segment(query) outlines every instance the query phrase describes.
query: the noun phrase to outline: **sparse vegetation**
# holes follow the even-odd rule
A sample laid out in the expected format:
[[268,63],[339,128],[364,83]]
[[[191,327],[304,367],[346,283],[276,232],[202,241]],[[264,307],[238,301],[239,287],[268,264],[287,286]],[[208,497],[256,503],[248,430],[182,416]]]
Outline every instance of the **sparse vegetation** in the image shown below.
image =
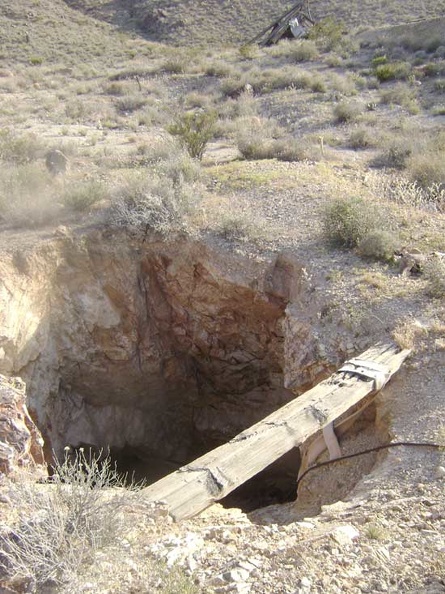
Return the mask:
[[425,264],[423,273],[427,283],[427,293],[430,297],[437,298],[445,298],[445,262],[443,257],[433,255]]
[[208,143],[213,136],[215,131],[215,126],[217,119],[217,115],[215,111],[204,111],[187,112],[180,115],[174,123],[168,127],[168,131],[174,136],[178,137],[179,140],[187,150],[192,158],[202,159],[206,147]]
[[409,63],[405,62],[388,62],[377,65],[374,70],[374,74],[381,83],[394,80],[406,80],[409,76],[411,72],[411,67]]
[[126,495],[109,489],[124,485],[124,478],[119,475],[108,457],[90,456],[82,450],[76,450],[72,456],[68,451],[63,461],[55,461],[51,484],[39,486],[27,479],[16,482],[9,495],[22,512],[19,524],[0,537],[2,545],[2,567],[8,574],[29,579],[39,589],[52,584],[62,584],[75,578],[82,565],[93,563],[97,552],[113,544],[122,527],[119,512],[126,503]]
[[354,101],[342,101],[334,107],[333,112],[337,123],[347,123],[357,121],[364,110],[363,105],[358,102]]
[[67,188],[63,195],[63,202],[66,207],[77,212],[83,212],[87,210],[92,206],[102,200],[106,197],[106,190],[105,185],[99,182],[91,181],[76,184],[71,187]]
[[393,260],[395,251],[399,248],[399,241],[394,233],[383,229],[374,229],[365,234],[358,244],[358,252],[362,257],[377,260],[389,262]]
[[[369,235],[379,229],[382,230],[387,226],[387,222],[377,207],[359,198],[339,198],[332,201],[324,210],[322,214],[323,218],[323,227],[326,238],[333,244],[340,247],[349,248],[357,247]],[[373,247],[377,252],[378,239],[376,239]]]

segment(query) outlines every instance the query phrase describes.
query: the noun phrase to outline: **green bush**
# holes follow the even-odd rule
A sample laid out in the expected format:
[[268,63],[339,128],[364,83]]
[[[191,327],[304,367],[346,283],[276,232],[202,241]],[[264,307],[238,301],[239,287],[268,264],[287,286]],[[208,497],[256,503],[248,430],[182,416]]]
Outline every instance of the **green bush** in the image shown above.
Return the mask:
[[370,204],[359,198],[342,198],[333,200],[322,212],[322,223],[325,236],[329,242],[340,247],[351,248],[357,247],[364,238],[369,234],[379,228],[384,228],[386,223],[382,215],[377,208]]
[[395,251],[399,247],[397,238],[393,233],[383,229],[373,229],[365,235],[360,241],[358,245],[358,252],[360,256],[376,260],[389,262],[393,260]]
[[83,212],[87,210],[92,206],[105,198],[106,194],[106,188],[102,183],[95,181],[91,181],[71,185],[73,186],[68,187],[63,196],[63,202],[65,206],[71,210],[78,212]]
[[345,24],[331,17],[328,17],[317,22],[310,30],[308,37],[316,43],[318,47],[325,51],[330,51],[338,48],[343,44],[346,30]]
[[411,65],[406,62],[394,62],[392,63],[388,63],[380,64],[375,67],[374,73],[377,79],[381,82],[385,82],[393,80],[407,79],[411,72]]
[[176,136],[189,153],[192,158],[202,159],[206,147],[209,141],[213,137],[215,130],[215,126],[217,119],[217,115],[215,111],[199,111],[197,112],[188,112],[181,114],[175,122],[168,127],[168,132],[174,136]]

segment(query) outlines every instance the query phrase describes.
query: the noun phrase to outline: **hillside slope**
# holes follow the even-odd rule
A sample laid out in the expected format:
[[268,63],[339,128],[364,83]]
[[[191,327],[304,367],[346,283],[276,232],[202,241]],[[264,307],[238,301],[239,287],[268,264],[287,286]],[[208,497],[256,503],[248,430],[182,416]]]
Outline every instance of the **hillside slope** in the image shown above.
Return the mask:
[[113,26],[72,9],[62,0],[41,0],[37,3],[32,0],[18,0],[13,3],[0,3],[0,30],[2,42],[1,53],[2,66],[10,67],[17,62],[35,65],[51,63],[56,63],[68,66],[77,65],[83,62],[87,64],[98,58],[102,61],[112,54],[115,61],[123,47],[123,41]]
[[[129,0],[113,0],[109,3],[102,0],[65,0],[67,4],[84,12],[126,28],[137,28],[150,39],[174,44],[235,43],[245,43],[296,2],[285,0]],[[375,27],[443,16],[445,12],[445,0],[427,0],[420,2],[413,0],[385,2],[374,0],[343,2],[339,0],[320,0],[316,2],[310,2],[311,13],[317,20],[331,15],[341,20],[351,27]]]

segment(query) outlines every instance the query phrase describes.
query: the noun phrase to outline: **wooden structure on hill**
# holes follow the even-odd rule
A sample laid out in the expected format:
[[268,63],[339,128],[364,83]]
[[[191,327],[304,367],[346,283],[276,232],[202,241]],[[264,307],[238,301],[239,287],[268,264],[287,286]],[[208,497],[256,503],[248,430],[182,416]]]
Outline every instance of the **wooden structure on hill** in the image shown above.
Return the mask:
[[315,23],[310,13],[309,0],[301,0],[276,20],[269,25],[247,43],[251,44],[256,43],[261,46],[267,46],[275,44],[284,37],[297,38],[304,37],[309,27]]
[[[375,395],[398,369],[409,354],[410,350],[401,350],[393,344],[380,344],[364,352],[359,358],[350,360],[330,377],[229,441],[143,490],[144,495],[151,501],[161,501],[165,503],[171,516],[177,521],[194,516],[225,496],[295,447],[304,446],[309,438],[323,434],[324,450],[328,448],[331,458],[339,457],[340,450],[335,433],[335,421],[342,417],[341,423],[356,415],[355,407],[363,408],[366,397]],[[314,456],[304,451],[303,459],[312,461]]]

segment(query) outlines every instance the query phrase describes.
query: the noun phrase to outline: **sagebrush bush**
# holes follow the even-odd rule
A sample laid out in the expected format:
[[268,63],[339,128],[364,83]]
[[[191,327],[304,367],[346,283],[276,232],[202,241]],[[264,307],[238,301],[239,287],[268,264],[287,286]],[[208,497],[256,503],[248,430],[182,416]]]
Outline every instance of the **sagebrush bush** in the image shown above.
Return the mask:
[[361,257],[377,260],[389,262],[393,260],[395,251],[399,248],[399,242],[396,235],[394,233],[384,229],[373,229],[364,235],[358,244],[358,252]]
[[399,105],[407,109],[413,115],[419,112],[420,108],[417,102],[417,90],[402,83],[400,83],[391,88],[384,90],[381,94],[381,102],[384,104],[394,104]]
[[67,187],[62,198],[63,204],[68,208],[76,212],[83,212],[87,210],[92,206],[102,200],[106,197],[106,188],[103,183],[96,181],[88,181],[75,183]]
[[297,62],[311,61],[316,59],[319,55],[319,51],[316,44],[313,40],[298,40],[300,41],[284,39],[277,44],[271,47],[268,51],[273,57],[282,57]]
[[342,101],[335,106],[333,111],[336,122],[341,123],[346,123],[355,121],[364,113],[364,108],[362,104],[356,101]]
[[375,133],[367,128],[357,128],[350,133],[349,140],[349,144],[352,148],[357,149],[364,149],[375,146],[376,141],[375,137]]
[[141,233],[145,235],[150,232],[156,232],[165,237],[175,233],[188,231],[187,218],[194,210],[199,202],[200,196],[197,188],[191,184],[186,183],[180,171],[176,170],[169,170],[172,177],[168,178],[165,174],[139,170],[129,173],[114,189],[112,195],[112,203],[109,211],[108,222],[112,225],[124,227],[133,232]]
[[445,188],[445,151],[443,152],[431,152],[420,154],[411,155],[407,163],[410,178],[418,183],[421,187],[426,188],[435,184]]
[[392,141],[389,145],[374,161],[374,165],[382,167],[386,167],[401,170],[407,167],[409,157],[412,155],[413,149],[407,141],[403,139]]
[[20,512],[20,523],[4,531],[0,538],[2,555],[0,563],[7,575],[30,580],[36,591],[41,591],[45,586],[65,584],[76,577],[81,567],[94,562],[95,554],[100,550],[115,543],[121,527],[120,511],[127,502],[120,491],[111,491],[112,487],[124,487],[124,477],[120,476],[108,457],[88,455],[81,449],[73,453],[68,452],[63,461],[54,463],[51,485],[37,485],[29,479],[17,481],[12,485],[8,496]]
[[115,102],[116,107],[119,112],[124,114],[131,113],[140,109],[144,107],[147,103],[147,98],[141,95],[135,94],[126,94],[119,99]]
[[339,198],[331,202],[322,212],[322,223],[325,236],[329,242],[340,247],[351,248],[357,247],[366,236],[377,229],[384,229],[388,224],[377,207],[359,198]]
[[277,159],[283,161],[299,161],[309,158],[310,148],[309,142],[292,137],[286,135],[284,130],[279,127],[277,123],[272,120],[255,117],[238,119],[236,142],[238,149],[243,157],[248,160]]
[[217,118],[217,113],[212,110],[196,111],[186,112],[178,116],[175,122],[168,127],[168,132],[177,138],[189,153],[192,158],[202,159],[206,147],[208,143],[214,135]]
[[437,255],[433,255],[430,260],[426,262],[423,268],[423,273],[427,283],[426,294],[435,298],[445,298],[445,262],[443,258]]
[[29,163],[37,159],[42,153],[43,149],[43,145],[34,134],[18,134],[6,128],[0,131],[0,161],[21,165]]

